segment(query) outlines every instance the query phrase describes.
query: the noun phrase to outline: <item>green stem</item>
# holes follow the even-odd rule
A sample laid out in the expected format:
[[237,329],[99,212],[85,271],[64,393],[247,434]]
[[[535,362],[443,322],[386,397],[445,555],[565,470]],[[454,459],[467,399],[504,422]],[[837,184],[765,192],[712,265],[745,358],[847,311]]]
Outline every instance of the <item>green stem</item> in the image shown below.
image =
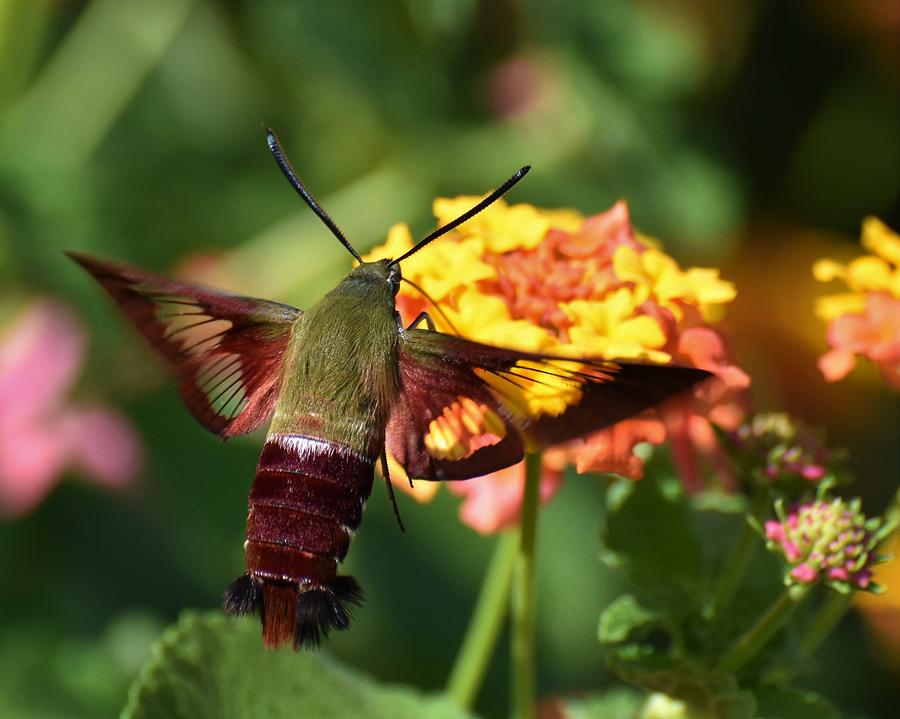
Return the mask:
[[[749,520],[745,521],[731,553],[711,593],[709,600],[703,610],[704,617],[708,620],[714,619],[719,613],[731,600],[744,575],[759,541],[759,535]],[[749,511],[752,518],[758,520],[762,513],[769,503],[769,491],[758,489],[754,494]]]
[[464,708],[470,708],[482,683],[509,607],[509,592],[518,544],[518,535],[508,531],[497,540],[473,614],[447,683],[446,692],[455,703]]
[[835,592],[830,592],[824,603],[807,626],[801,639],[801,646],[806,655],[811,656],[819,649],[827,638],[840,622],[852,605],[853,593],[842,594]]
[[33,164],[35,154],[45,160],[77,166],[93,153],[142,84],[159,63],[186,20],[196,0],[157,0],[147,3],[124,3],[119,0],[94,0],[80,13],[76,22],[25,94],[4,120],[14,134],[10,145],[24,144],[28,149],[28,161]]
[[526,471],[514,574],[511,606],[512,624],[511,649],[511,719],[534,719],[536,704],[535,633],[535,594],[534,590],[535,546],[542,467],[542,455],[538,452],[526,455]]
[[23,90],[33,73],[33,69],[44,43],[47,30],[51,23],[54,8],[48,3],[31,0],[0,0],[0,111],[5,110]]
[[787,588],[779,598],[761,618],[741,637],[737,640],[719,662],[719,669],[733,673],[744,667],[774,636],[783,626],[795,609],[809,593],[809,586]]

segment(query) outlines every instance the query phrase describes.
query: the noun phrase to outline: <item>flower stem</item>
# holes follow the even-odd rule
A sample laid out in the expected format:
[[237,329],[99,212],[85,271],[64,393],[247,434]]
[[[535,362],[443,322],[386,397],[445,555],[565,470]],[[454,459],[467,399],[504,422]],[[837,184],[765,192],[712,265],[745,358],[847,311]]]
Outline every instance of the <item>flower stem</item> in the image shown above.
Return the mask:
[[[83,162],[96,150],[142,84],[161,61],[196,4],[194,0],[163,0],[151,3],[122,3],[115,0],[97,0],[88,4],[12,112],[9,121],[15,139],[28,138],[30,157],[35,154],[42,159],[46,157],[75,166]],[[90,112],[85,112],[84,99],[90,97]],[[103,72],[103,82],[97,80],[99,70]],[[117,58],[117,62],[109,63],[111,57]]]
[[536,704],[535,633],[535,594],[534,590],[535,546],[542,466],[542,455],[538,452],[526,455],[525,479],[513,583],[511,607],[512,623],[511,650],[511,719],[534,719]]
[[742,668],[771,640],[797,607],[809,593],[809,586],[787,588],[779,598],[769,609],[746,633],[737,640],[719,662],[719,669],[734,673]]
[[811,656],[819,649],[827,638],[840,622],[852,605],[853,593],[842,594],[835,592],[830,592],[828,597],[806,628],[801,639],[801,646],[806,655]]
[[[759,536],[756,530],[749,521],[745,521],[728,560],[725,564],[723,571],[720,575],[703,610],[704,617],[708,620],[712,620],[731,600],[744,575],[759,541]],[[749,511],[752,518],[758,520],[768,503],[769,499],[769,491],[758,489],[754,494]]]
[[898,489],[888,506],[883,516],[883,526],[888,528],[888,536],[900,530],[900,489]]
[[506,532],[497,540],[473,614],[447,683],[446,692],[455,703],[464,708],[470,708],[482,683],[509,607],[509,593],[518,544],[518,535],[514,532]]

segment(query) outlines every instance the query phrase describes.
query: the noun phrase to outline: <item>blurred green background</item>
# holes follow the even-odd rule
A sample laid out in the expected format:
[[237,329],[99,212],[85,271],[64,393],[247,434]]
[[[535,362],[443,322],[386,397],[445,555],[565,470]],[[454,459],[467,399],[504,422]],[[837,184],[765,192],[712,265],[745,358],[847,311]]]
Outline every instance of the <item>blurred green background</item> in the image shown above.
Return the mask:
[[[137,426],[147,457],[138,482],[116,494],[68,477],[33,510],[0,523],[0,717],[113,717],[154,636],[185,607],[216,607],[223,587],[241,572],[246,498],[260,444],[258,435],[222,444],[194,424],[156,363],[97,288],[61,255],[64,248],[100,254],[163,271],[208,269],[229,288],[307,307],[349,269],[348,256],[289,189],[266,150],[260,122],[275,128],[308,185],[360,250],[382,241],[390,224],[407,220],[418,235],[430,228],[433,196],[486,192],[525,162],[535,167],[513,199],[594,213],[625,197],[637,228],[662,238],[681,263],[719,266],[740,292],[726,320],[762,408],[786,409],[828,427],[834,443],[848,445],[868,508],[880,512],[900,477],[898,403],[865,367],[839,385],[825,385],[813,363],[824,348],[824,328],[811,313],[816,287],[808,270],[817,256],[852,257],[862,218],[871,213],[900,228],[900,15],[895,4],[878,0],[663,0],[548,3],[535,0],[390,0],[381,3],[213,0],[0,0],[0,330],[37,296],[59,297],[80,315],[90,334],[89,360],[74,394],[121,408]],[[408,532],[400,535],[381,487],[376,489],[348,562],[369,596],[352,631],[329,642],[329,650],[380,678],[437,690],[444,682],[493,544],[456,520],[456,500],[444,493],[428,506],[400,497]],[[597,615],[617,589],[596,558],[601,484],[573,478],[543,514],[540,541],[540,689],[546,694],[610,684],[595,637]],[[850,712],[887,717],[900,695],[853,615],[828,645],[815,685]],[[506,702],[505,658],[500,653],[478,707],[496,715]]]

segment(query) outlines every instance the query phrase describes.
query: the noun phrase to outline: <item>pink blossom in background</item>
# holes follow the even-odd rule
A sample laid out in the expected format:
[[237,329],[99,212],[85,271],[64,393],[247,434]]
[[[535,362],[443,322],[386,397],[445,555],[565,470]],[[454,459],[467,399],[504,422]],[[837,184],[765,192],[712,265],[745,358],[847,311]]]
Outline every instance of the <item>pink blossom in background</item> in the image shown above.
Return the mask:
[[818,366],[827,380],[832,382],[842,379],[857,365],[856,355],[862,356],[876,363],[884,379],[890,386],[900,389],[900,299],[881,292],[872,292],[865,295],[863,311],[859,314],[847,313],[835,318],[828,328],[828,342],[832,349],[819,359]]
[[[464,499],[460,509],[460,520],[482,534],[491,534],[514,526],[518,523],[525,477],[525,462],[520,463],[488,475],[464,481],[445,483],[449,490]],[[562,485],[563,472],[550,469],[545,464],[540,487],[540,499],[542,503],[547,503]]]
[[488,87],[488,97],[492,110],[499,116],[508,120],[524,116],[537,109],[549,89],[547,72],[532,58],[520,56],[503,61],[494,68],[489,78]]
[[821,282],[843,281],[847,291],[819,297],[816,303],[816,314],[828,324],[827,337],[830,350],[819,358],[818,365],[826,380],[832,382],[840,380],[853,370],[860,356],[874,363],[889,386],[900,390],[900,235],[877,218],[869,216],[863,220],[861,234],[861,245],[870,252],[843,264],[826,258],[818,260],[813,267],[813,275]]
[[102,406],[68,402],[68,395],[83,365],[86,348],[85,333],[71,311],[55,301],[39,300],[27,307],[0,337],[0,514],[10,516],[24,514],[38,505],[69,469],[86,479],[102,486],[119,487],[134,480],[142,464],[142,451],[136,432],[120,413]]

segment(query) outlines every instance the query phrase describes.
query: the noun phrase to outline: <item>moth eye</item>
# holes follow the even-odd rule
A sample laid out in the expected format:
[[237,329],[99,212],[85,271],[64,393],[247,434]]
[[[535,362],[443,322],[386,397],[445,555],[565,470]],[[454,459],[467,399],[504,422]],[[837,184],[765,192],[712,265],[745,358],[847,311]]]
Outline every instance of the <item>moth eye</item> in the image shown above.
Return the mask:
[[387,279],[390,289],[395,296],[399,290],[401,278],[401,273],[398,266],[392,266],[389,270]]

